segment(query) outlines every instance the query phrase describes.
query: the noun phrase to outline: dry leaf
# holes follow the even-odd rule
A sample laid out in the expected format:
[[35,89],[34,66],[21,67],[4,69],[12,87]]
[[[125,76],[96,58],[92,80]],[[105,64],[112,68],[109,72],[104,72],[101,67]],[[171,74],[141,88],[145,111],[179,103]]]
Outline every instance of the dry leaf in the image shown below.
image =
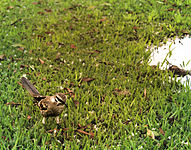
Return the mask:
[[87,135],[91,136],[93,138],[94,137],[94,133],[91,132],[89,133],[79,129],[77,129],[77,132]]
[[85,82],[90,82],[96,79],[93,78],[86,77],[84,78],[80,79]]
[[73,91],[68,88],[64,88],[70,93],[73,93]]
[[21,64],[20,67],[20,68],[24,69],[22,68],[28,68],[30,66]]
[[21,86],[23,85],[19,82],[16,82]]
[[41,2],[39,0],[38,2],[34,2],[31,4],[36,5],[41,4]]
[[42,80],[45,80],[43,81],[47,80],[46,77],[43,77]]
[[55,128],[54,130],[50,130],[47,132],[51,133],[55,133],[60,132],[58,131],[60,130]]
[[65,128],[61,130],[66,131],[70,129],[68,128]]
[[51,31],[46,31],[48,32],[44,32],[49,35],[51,35],[55,33]]
[[180,31],[184,34],[189,34],[189,31],[185,30]]
[[5,54],[1,54],[3,55],[0,55],[0,61],[5,59]]
[[75,100],[73,101],[76,107],[79,105],[79,101]]
[[33,52],[33,50],[30,49],[29,52],[31,55]]
[[100,53],[102,51],[96,50],[91,51],[93,52],[89,52],[89,54]]
[[53,11],[50,9],[44,9],[45,11],[49,13]]
[[123,96],[127,95],[131,95],[130,94],[129,90],[121,90],[116,88],[116,90],[115,88],[113,94],[116,95],[125,95]]
[[146,98],[147,92],[145,87],[144,92],[144,98]]
[[101,19],[100,18],[100,23],[101,23],[107,20],[107,18],[105,17]]
[[46,63],[41,59],[39,58],[40,63],[42,64]]
[[38,2],[34,2],[31,4],[36,5],[38,4]]
[[140,28],[135,26],[131,28],[135,29],[133,30],[136,30]]
[[165,136],[165,132],[161,129],[163,128],[159,128],[160,133],[164,136]]
[[89,133],[91,137],[92,139],[94,137],[94,133],[92,132]]
[[43,15],[44,15],[44,12],[39,12],[36,14]]
[[8,6],[7,9],[13,9],[15,7],[11,6]]
[[175,11],[177,9],[171,8],[170,8],[166,11]]
[[49,46],[53,44],[53,42],[48,42],[46,43],[48,47]]
[[41,35],[37,35],[38,38],[43,38],[45,37]]
[[7,102],[6,105],[17,106],[22,104],[20,103],[16,103],[12,101],[13,102]]
[[141,107],[138,113],[140,115],[142,115],[143,111]]
[[33,118],[29,115],[27,117],[27,119],[31,120],[29,119]]
[[48,133],[53,133],[55,131],[53,130],[48,130]]
[[102,51],[96,50],[93,51],[96,53],[100,53]]
[[155,139],[155,135],[154,135],[153,131],[152,131],[148,129],[147,130],[147,136],[152,137],[150,138]]
[[78,127],[81,128],[82,128],[81,124],[78,124]]
[[24,47],[19,47],[18,50],[23,51],[24,51]]
[[73,44],[72,43],[70,47],[73,49],[76,49],[77,47]]
[[64,93],[67,95],[68,94],[73,98],[75,98],[75,93],[71,90],[68,88],[64,88],[70,93]]
[[61,53],[59,51],[56,55],[56,60],[59,60],[61,55]]

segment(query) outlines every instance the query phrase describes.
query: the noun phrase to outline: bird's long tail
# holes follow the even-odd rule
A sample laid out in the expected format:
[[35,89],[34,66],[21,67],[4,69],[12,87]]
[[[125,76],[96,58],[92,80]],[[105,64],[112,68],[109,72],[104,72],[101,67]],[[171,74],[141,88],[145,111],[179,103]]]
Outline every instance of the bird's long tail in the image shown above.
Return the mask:
[[30,95],[37,99],[39,99],[39,100],[45,97],[46,96],[42,96],[39,92],[29,80],[24,77],[21,78],[21,83],[26,90],[30,93]]

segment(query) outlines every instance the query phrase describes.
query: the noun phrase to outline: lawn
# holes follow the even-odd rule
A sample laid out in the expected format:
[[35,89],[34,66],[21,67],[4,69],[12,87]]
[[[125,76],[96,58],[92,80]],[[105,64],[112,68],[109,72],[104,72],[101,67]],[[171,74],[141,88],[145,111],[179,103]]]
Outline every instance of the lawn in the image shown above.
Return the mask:
[[[151,51],[145,51],[150,46],[158,46],[175,36],[182,37],[191,33],[191,0],[120,0],[101,0],[97,1],[83,0],[41,0],[37,1],[25,0],[1,0],[0,5],[0,76],[0,137],[1,149],[191,149],[191,116],[191,104],[189,87],[183,87],[178,81],[172,80],[173,73],[161,70],[157,67],[148,66]],[[53,118],[49,118],[45,125],[42,124],[42,117],[38,107],[33,103],[33,99],[20,84],[21,76],[26,76],[43,95],[52,95],[56,93],[70,93],[67,102],[68,106],[61,115],[61,124],[57,125]]]

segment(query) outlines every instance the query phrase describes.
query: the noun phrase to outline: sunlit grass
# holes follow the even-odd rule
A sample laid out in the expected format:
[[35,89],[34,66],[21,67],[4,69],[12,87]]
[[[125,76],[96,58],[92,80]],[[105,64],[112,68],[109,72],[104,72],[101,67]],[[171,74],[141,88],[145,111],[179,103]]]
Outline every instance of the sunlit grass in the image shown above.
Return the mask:
[[[5,54],[5,58],[0,63],[1,79],[0,93],[1,97],[0,106],[0,134],[1,148],[6,149],[60,149],[64,147],[68,149],[105,149],[112,149],[116,148],[127,149],[141,149],[190,148],[190,135],[189,131],[190,125],[190,94],[189,90],[183,90],[180,84],[169,80],[169,73],[156,69],[152,69],[148,64],[150,54],[145,48],[150,45],[158,45],[169,37],[180,36],[190,32],[189,1],[180,2],[166,1],[138,1],[120,2],[112,0],[108,1],[84,1],[66,2],[49,0],[36,2],[26,1],[15,1],[9,2],[5,1],[0,2],[1,7],[0,11],[1,15],[0,35],[1,37],[0,54]],[[51,117],[44,127],[41,122],[42,118],[37,107],[33,103],[32,99],[28,94],[18,83],[22,75],[26,75],[42,94],[49,95],[59,92],[67,93],[73,91],[67,102],[68,106],[61,116],[61,125],[57,126]],[[148,134],[149,130],[153,132],[154,138]],[[11,107],[10,102],[20,103]],[[59,130],[54,133],[55,127]]]

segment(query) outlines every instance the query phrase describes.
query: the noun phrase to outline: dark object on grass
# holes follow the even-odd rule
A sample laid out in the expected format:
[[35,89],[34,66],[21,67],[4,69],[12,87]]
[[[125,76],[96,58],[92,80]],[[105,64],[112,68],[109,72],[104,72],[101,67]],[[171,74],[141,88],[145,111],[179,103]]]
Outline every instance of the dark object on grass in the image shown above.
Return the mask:
[[29,92],[32,97],[34,97],[35,101],[36,103],[37,101],[37,106],[38,106],[43,117],[42,123],[45,124],[45,119],[48,117],[56,117],[56,121],[59,125],[59,116],[63,111],[66,104],[66,100],[67,98],[65,94],[61,93],[56,93],[55,95],[51,96],[45,96],[41,95],[38,91],[34,86],[35,85],[31,84],[29,80],[24,77],[21,78],[21,83],[24,88]]
[[173,75],[183,76],[183,77],[187,75],[191,75],[191,72],[187,70],[182,69],[174,65],[172,65],[167,69],[172,72],[173,72]]

